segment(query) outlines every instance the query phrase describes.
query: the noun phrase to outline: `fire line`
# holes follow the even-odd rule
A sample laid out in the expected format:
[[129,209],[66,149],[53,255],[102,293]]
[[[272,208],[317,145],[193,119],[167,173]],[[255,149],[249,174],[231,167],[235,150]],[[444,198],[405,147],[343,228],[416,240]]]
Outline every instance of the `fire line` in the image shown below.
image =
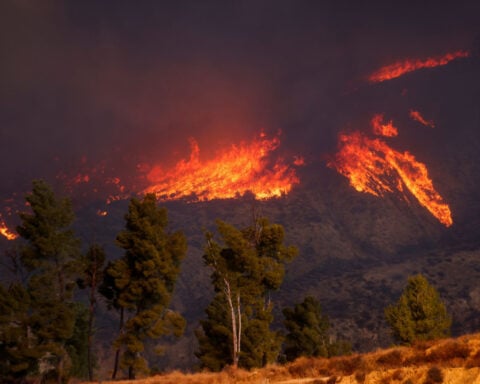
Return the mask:
[[423,59],[408,59],[396,62],[392,64],[382,67],[369,76],[368,80],[373,83],[380,82],[397,78],[407,73],[424,68],[431,68],[445,65],[455,59],[468,57],[471,54],[467,51],[460,50],[452,53],[448,53],[442,56]]
[[[232,198],[243,195],[249,190],[258,199],[267,199],[284,195],[290,192],[293,186],[299,182],[295,169],[281,158],[277,158],[273,162],[271,154],[281,145],[278,137],[268,138],[262,133],[250,143],[243,142],[217,152],[213,159],[202,161],[200,157],[200,149],[198,143],[191,138],[191,153],[189,159],[180,160],[171,170],[164,170],[158,165],[153,167],[147,175],[150,185],[144,189],[143,193],[154,193],[161,199],[169,200],[185,198],[195,200],[207,200]],[[292,164],[299,166],[303,164],[304,160],[297,157]]]

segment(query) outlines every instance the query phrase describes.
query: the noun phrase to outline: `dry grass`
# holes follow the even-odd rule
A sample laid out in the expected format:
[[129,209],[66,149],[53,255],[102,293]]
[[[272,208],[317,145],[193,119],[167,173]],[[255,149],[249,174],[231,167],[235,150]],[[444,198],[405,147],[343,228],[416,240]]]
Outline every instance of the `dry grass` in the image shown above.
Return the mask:
[[[285,365],[271,365],[264,368],[252,371],[228,368],[219,373],[204,372],[193,374],[188,374],[176,372],[136,380],[134,384],[234,384],[250,383],[254,384],[279,383],[285,384],[356,383],[362,384],[375,383],[456,383],[460,384],[475,383],[480,383],[480,334],[464,336],[456,339],[446,339],[433,342],[426,342],[418,343],[411,347],[397,347],[364,354],[358,354],[327,359],[323,358],[300,358],[293,362]],[[132,381],[115,381],[114,384],[132,384]]]

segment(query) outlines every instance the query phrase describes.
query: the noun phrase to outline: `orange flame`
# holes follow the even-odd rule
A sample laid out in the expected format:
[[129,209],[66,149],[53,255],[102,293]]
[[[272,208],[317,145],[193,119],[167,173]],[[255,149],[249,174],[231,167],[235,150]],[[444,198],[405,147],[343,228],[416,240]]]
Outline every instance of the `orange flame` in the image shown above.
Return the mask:
[[393,122],[391,119],[388,123],[384,124],[383,123],[384,115],[382,114],[377,114],[372,117],[371,123],[373,130],[373,134],[389,137],[394,137],[398,135],[398,131],[396,127],[393,126]]
[[450,208],[434,188],[425,165],[417,161],[413,155],[408,152],[401,153],[394,150],[385,143],[379,139],[371,139],[359,132],[354,132],[350,134],[341,134],[339,138],[340,148],[333,161],[328,164],[350,180],[350,184],[359,192],[369,193],[375,196],[382,196],[388,192],[398,191],[404,196],[404,186],[414,195],[421,205],[425,207],[431,214],[447,227],[453,224]]
[[0,235],[4,236],[7,240],[14,240],[18,238],[19,237],[18,234],[17,234],[13,232],[8,228],[6,224],[0,216]]
[[435,125],[433,121],[428,121],[421,115],[419,111],[414,110],[410,110],[409,115],[413,120],[417,121],[426,126],[433,128],[435,127]]
[[448,53],[442,56],[424,59],[409,59],[397,62],[383,67],[378,70],[369,76],[368,80],[371,82],[381,82],[399,77],[409,72],[424,68],[430,68],[448,64],[449,62],[458,58],[464,58],[469,56],[469,52],[460,50],[452,53]]
[[154,166],[146,177],[151,184],[143,193],[154,193],[161,199],[176,199],[194,196],[197,200],[204,200],[233,198],[250,191],[259,199],[265,199],[281,196],[288,193],[299,181],[294,169],[284,163],[282,158],[273,163],[268,160],[269,155],[278,148],[280,142],[278,138],[268,139],[264,133],[250,143],[243,142],[239,145],[234,145],[217,153],[214,159],[207,161],[200,161],[200,150],[196,141],[191,139],[191,154],[188,160],[181,160],[171,170],[163,171],[160,166]]

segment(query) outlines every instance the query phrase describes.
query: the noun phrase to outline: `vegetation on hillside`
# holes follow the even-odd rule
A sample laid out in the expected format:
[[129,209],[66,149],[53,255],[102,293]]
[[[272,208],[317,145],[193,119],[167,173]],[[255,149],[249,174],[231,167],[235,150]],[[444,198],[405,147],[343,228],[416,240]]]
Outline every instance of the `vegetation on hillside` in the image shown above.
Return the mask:
[[337,384],[380,384],[384,383],[423,384],[441,383],[464,384],[477,382],[480,377],[480,334],[473,334],[454,339],[443,339],[435,341],[423,341],[415,343],[411,347],[399,346],[368,353],[328,358],[301,357],[290,363],[283,365],[276,364],[252,371],[228,368],[218,373],[205,372],[190,374],[176,372],[155,376],[134,381],[116,381],[115,384],[237,384],[245,383],[254,384],[273,383],[292,384],[318,384],[322,383]]
[[[19,214],[22,222],[18,229],[21,246],[9,255],[16,275],[8,285],[0,284],[0,377],[1,381],[20,382],[30,379],[61,383],[72,377],[95,379],[96,308],[99,302],[111,309],[118,323],[117,336],[111,343],[114,364],[110,372],[113,378],[124,376],[131,378],[149,376],[148,361],[159,346],[155,340],[169,334],[180,336],[185,326],[185,319],[169,307],[186,250],[186,238],[183,232],[168,232],[167,210],[159,207],[154,195],[147,195],[141,200],[131,199],[126,216],[125,228],[118,233],[116,240],[124,255],[112,260],[101,245],[93,244],[82,254],[80,243],[71,228],[75,217],[69,199],[56,197],[50,187],[42,181],[35,181],[31,193],[26,198],[31,211]],[[213,377],[253,377],[256,368],[265,366],[275,372],[287,372],[292,377],[302,360],[324,367],[318,370],[332,376],[356,372],[360,381],[371,373],[359,355],[332,357],[349,353],[348,343],[337,343],[330,332],[330,323],[321,310],[320,302],[314,297],[308,297],[292,308],[284,308],[284,330],[280,329],[281,319],[275,319],[277,328],[273,328],[275,312],[271,292],[280,289],[285,276],[285,265],[298,255],[295,247],[285,245],[285,232],[283,226],[271,223],[265,218],[255,218],[250,226],[240,229],[223,221],[217,221],[217,233],[206,232],[204,262],[209,267],[215,295],[205,309],[206,317],[197,329],[198,345],[197,354],[201,367],[224,373]],[[399,301],[385,310],[386,317],[398,342],[404,344],[443,337],[448,334],[451,321],[437,291],[420,275],[411,277]],[[432,369],[430,379],[441,377]],[[411,364],[410,358],[402,357],[402,363]],[[275,365],[286,360],[291,362],[283,366]],[[474,360],[471,353],[463,359]],[[395,358],[399,351],[384,359]],[[362,369],[350,369],[358,363]],[[309,360],[321,356],[330,358]]]

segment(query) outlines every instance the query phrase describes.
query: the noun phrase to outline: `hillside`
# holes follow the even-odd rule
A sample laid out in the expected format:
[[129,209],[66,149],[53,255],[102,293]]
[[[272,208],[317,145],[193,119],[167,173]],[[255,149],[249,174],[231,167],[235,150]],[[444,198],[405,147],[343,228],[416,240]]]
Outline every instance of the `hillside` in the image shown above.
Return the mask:
[[480,383],[480,334],[473,334],[460,337],[430,342],[422,342],[410,347],[395,347],[368,353],[328,359],[320,358],[299,358],[294,362],[284,366],[274,365],[253,371],[235,370],[227,369],[220,373],[208,373],[186,374],[175,372],[134,381],[114,381],[115,384],[224,384],[242,383],[315,384],[326,383],[330,384],[371,383],[376,383],[432,384],[436,383],[467,384]]

